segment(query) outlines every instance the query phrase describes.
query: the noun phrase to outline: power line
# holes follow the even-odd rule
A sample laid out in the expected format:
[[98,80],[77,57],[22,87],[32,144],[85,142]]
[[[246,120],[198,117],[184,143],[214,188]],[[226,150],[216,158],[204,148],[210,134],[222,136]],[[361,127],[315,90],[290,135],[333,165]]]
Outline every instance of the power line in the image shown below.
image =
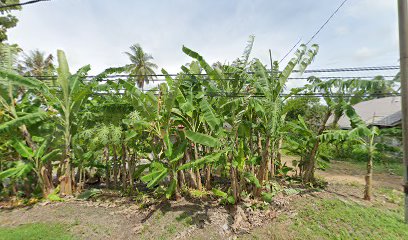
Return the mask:
[[[381,66],[373,67],[360,67],[340,68],[318,69],[313,69],[304,71],[303,73],[318,73],[349,72],[361,72],[376,71],[380,71],[399,70],[399,66]],[[194,74],[188,73],[180,73],[178,74],[167,74],[169,75],[161,74],[138,75],[126,74],[117,74],[105,76],[100,78],[109,78],[132,77],[137,77],[141,76],[146,77],[164,77],[171,76],[169,77],[188,76],[210,76],[205,73]],[[27,75],[24,77],[43,78],[58,78],[54,75]],[[90,78],[94,78],[101,77],[98,75],[88,75],[84,77]],[[255,72],[247,72],[247,74],[255,74]],[[224,75],[231,75],[235,73],[227,73]],[[294,70],[293,73],[297,73],[300,71]],[[360,78],[357,76],[354,78]],[[336,76],[331,78],[337,78]],[[353,78],[355,77],[347,77],[349,78]],[[299,79],[298,77],[293,79]],[[324,77],[319,78],[325,78]],[[389,76],[392,77],[394,76]]]
[[[288,80],[307,80],[311,77],[315,77],[320,79],[329,80],[335,80],[339,79],[340,80],[350,80],[355,79],[368,80],[377,81],[374,78],[378,76],[328,76],[318,77],[314,76],[310,76],[310,77],[292,77],[288,78]],[[200,81],[247,81],[247,79],[223,78],[225,79],[209,79],[185,78],[182,80],[189,81],[193,81],[191,80]],[[124,80],[122,79],[115,79],[115,77],[112,77],[103,79],[99,80],[101,81],[113,81]],[[155,79],[153,80],[148,81],[150,82],[165,82],[168,80],[164,79]],[[396,76],[380,76],[383,77],[385,81],[388,81],[393,80],[388,78],[393,78]],[[86,81],[93,81],[90,79]],[[381,80],[377,80],[379,81],[383,81]]]
[[290,51],[286,53],[288,54],[284,55],[284,57],[278,62],[280,63],[290,54],[297,45],[301,42],[302,38],[300,38],[296,44],[289,50]]
[[4,5],[0,5],[0,9],[4,9],[14,7],[22,6],[36,3],[41,2],[48,1],[52,1],[50,0],[31,0],[33,1],[29,1],[22,3],[12,4]]
[[[346,68],[342,68],[324,69],[319,69],[309,70],[305,70],[304,73],[314,73],[333,72],[349,72],[368,71],[376,71],[395,70],[399,70],[400,67],[398,66],[381,66],[377,67],[362,67]],[[296,72],[300,72],[298,71],[293,71]]]
[[331,15],[326,21],[318,30],[310,39],[306,44],[307,45],[313,40],[328,23],[336,14],[340,9],[348,0],[344,0],[339,6]]
[[[373,82],[376,81],[391,81],[396,77],[394,76],[380,76],[384,78],[380,80],[373,79],[378,76],[325,76],[321,77],[312,76],[308,77],[291,77],[287,79],[290,80],[307,80],[311,78],[312,77],[318,78],[324,80],[369,80]],[[249,80],[245,79],[226,78],[222,79],[195,78],[185,78],[182,80],[187,81],[200,81],[204,82],[209,81],[244,81],[249,82]],[[121,78],[117,78],[117,76],[110,76],[105,78],[95,80],[98,82],[116,82],[122,80],[126,80],[128,79]],[[148,81],[154,83],[167,82],[167,80],[165,79],[156,79]],[[43,81],[51,81],[55,79],[57,78],[55,78],[39,77],[38,80]],[[85,82],[90,82],[95,81],[91,78],[90,78],[82,80]]]
[[[337,94],[329,93],[302,93],[292,94],[288,93],[286,94],[279,94],[280,97],[301,98],[324,98],[328,97],[335,98],[360,97],[364,98],[371,97],[397,97],[402,95],[399,93],[383,93],[361,94],[341,94],[335,93]],[[203,96],[212,97],[240,98],[246,97],[263,98],[267,96],[261,93],[235,92],[223,92],[217,91],[219,92],[206,92]],[[115,93],[111,92],[97,92],[92,95],[123,95],[124,92]],[[151,90],[146,90],[140,91],[146,93],[151,92],[158,97],[160,90],[156,89],[149,89]],[[201,92],[199,91],[192,91],[195,92]]]

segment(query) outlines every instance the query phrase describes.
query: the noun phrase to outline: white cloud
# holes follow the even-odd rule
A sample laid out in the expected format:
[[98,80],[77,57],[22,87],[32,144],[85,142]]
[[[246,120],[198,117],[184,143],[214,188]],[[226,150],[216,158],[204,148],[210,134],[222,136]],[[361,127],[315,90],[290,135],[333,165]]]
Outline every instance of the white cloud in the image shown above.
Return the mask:
[[376,51],[367,47],[361,47],[363,48],[359,48],[355,53],[354,57],[358,60],[366,60],[366,59],[374,57],[376,55]]

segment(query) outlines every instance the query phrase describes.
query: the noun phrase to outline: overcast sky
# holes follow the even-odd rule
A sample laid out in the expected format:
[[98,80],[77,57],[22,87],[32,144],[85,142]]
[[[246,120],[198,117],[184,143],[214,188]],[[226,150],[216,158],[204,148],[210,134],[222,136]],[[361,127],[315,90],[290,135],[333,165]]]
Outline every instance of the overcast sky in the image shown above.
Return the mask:
[[[272,49],[273,59],[280,59],[301,38],[304,43],[310,38],[338,6],[342,0],[158,0],[53,0],[51,1],[27,6],[20,12],[16,13],[20,21],[16,28],[9,31],[9,42],[18,44],[26,51],[37,49],[55,54],[56,49],[64,49],[73,70],[86,64],[91,64],[93,73],[97,73],[108,67],[125,65],[128,61],[127,56],[122,53],[135,43],[140,43],[145,51],[152,54],[156,63],[170,72],[178,72],[181,65],[190,61],[189,57],[185,56],[181,50],[183,44],[199,52],[210,62],[230,62],[241,55],[249,35],[256,35],[252,56],[268,62],[268,49]],[[320,50],[316,59],[309,68],[322,68],[399,65],[398,43],[397,0],[349,0],[312,43],[320,44]]]

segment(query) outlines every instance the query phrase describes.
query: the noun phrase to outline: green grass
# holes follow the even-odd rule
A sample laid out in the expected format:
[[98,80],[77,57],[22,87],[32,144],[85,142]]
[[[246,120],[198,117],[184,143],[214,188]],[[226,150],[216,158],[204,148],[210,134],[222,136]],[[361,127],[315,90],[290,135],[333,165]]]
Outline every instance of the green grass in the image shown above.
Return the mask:
[[185,226],[188,226],[193,225],[193,220],[191,215],[187,213],[183,212],[183,213],[176,217],[176,219],[178,222],[182,222]]
[[408,239],[408,226],[404,224],[402,208],[397,211],[383,210],[373,207],[368,207],[360,205],[356,203],[348,203],[338,200],[320,200],[313,203],[309,203],[300,211],[298,216],[294,219],[290,229],[296,232],[296,237],[300,239],[378,239]]
[[374,171],[381,172],[392,173],[399,176],[403,176],[404,166],[403,168],[403,163],[388,163],[387,165],[379,163],[378,162],[375,166],[374,164]]
[[[403,176],[403,163],[391,162],[385,164],[381,162],[375,162],[374,161],[373,166],[374,173],[391,173],[398,176]],[[340,161],[345,162],[352,164],[359,169],[365,171],[367,163],[363,161],[343,160]],[[330,169],[330,165],[329,163],[329,167]]]
[[68,233],[66,229],[62,225],[56,224],[34,223],[32,224],[27,224],[15,227],[0,227],[0,240],[22,240],[20,239],[29,240],[51,240],[56,239],[63,240],[74,239],[73,236]]

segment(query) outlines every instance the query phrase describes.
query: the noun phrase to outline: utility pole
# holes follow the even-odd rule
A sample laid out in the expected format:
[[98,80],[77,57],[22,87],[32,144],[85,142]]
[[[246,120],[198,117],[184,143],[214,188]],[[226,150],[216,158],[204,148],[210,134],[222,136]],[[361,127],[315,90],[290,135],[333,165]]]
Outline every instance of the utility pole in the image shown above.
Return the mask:
[[408,0],[398,0],[399,29],[400,55],[400,68],[401,80],[402,116],[403,138],[404,177],[404,187],[405,209],[405,221],[408,225]]

